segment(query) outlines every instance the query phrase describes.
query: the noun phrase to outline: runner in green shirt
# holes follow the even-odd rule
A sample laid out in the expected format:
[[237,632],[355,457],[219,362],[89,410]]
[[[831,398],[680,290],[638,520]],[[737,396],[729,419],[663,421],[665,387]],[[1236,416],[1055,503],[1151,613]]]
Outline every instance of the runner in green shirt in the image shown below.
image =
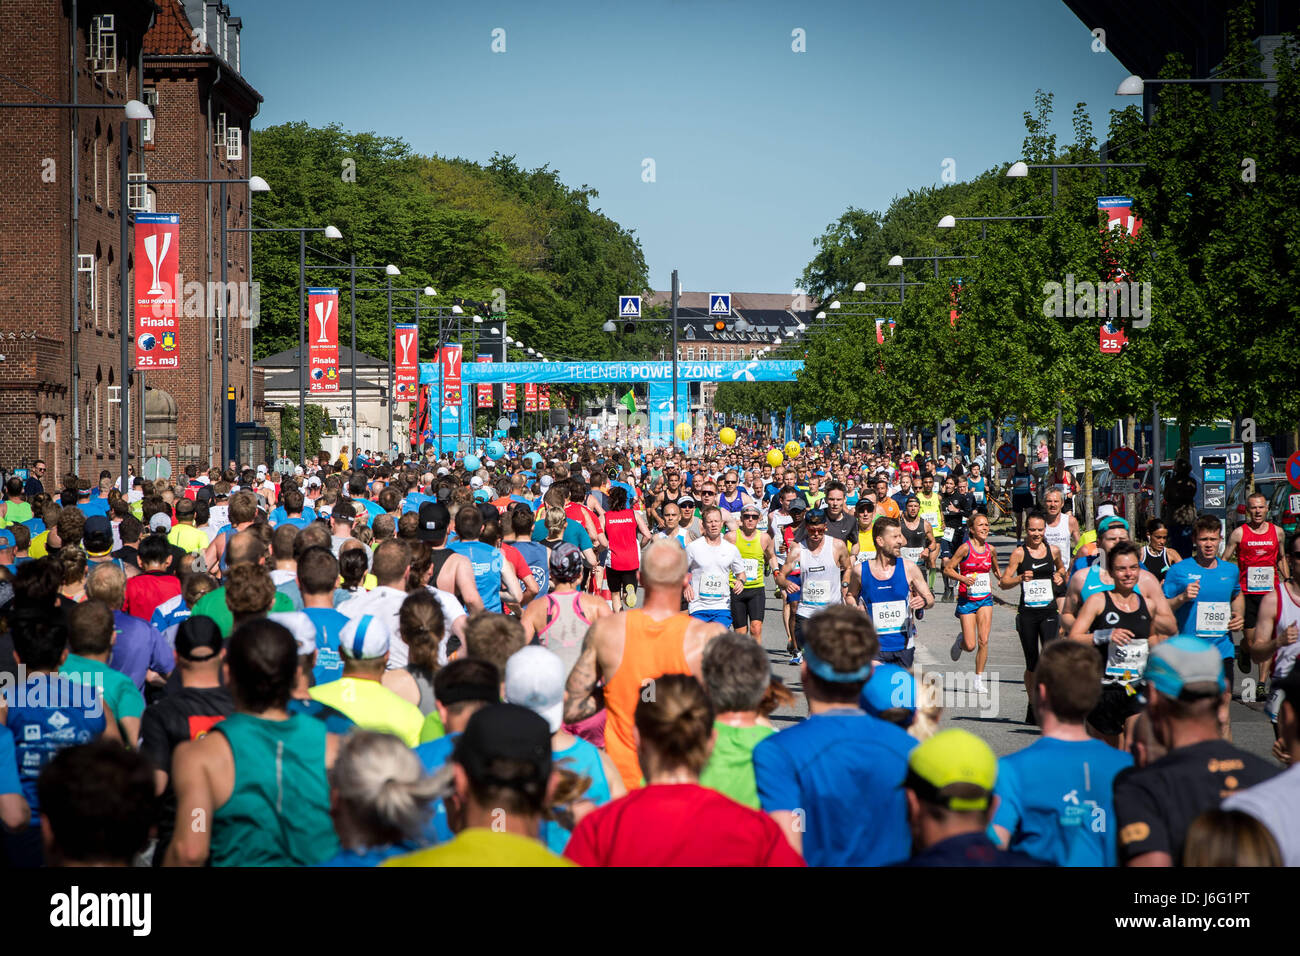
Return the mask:
[[772,683],[769,661],[763,648],[751,638],[731,631],[715,638],[706,646],[701,669],[704,684],[714,705],[716,739],[709,760],[700,776],[700,785],[716,790],[747,806],[760,810],[752,758],[754,748],[765,738],[777,732],[760,712]]
[[102,689],[103,698],[115,716],[125,745],[134,749],[139,739],[141,717],[145,708],[144,699],[130,677],[109,667],[108,662],[115,639],[114,617],[111,610],[101,601],[89,600],[73,607],[69,613],[69,653],[59,671],[82,684],[90,684]]

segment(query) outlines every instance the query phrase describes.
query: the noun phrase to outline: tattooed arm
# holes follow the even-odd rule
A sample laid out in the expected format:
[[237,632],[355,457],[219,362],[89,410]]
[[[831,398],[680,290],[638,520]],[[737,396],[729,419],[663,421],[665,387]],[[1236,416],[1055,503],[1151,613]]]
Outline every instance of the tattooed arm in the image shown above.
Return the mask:
[[597,697],[597,686],[600,675],[597,651],[598,642],[605,622],[612,619],[606,618],[593,624],[585,635],[582,650],[567,679],[564,708],[564,720],[569,723],[575,723],[592,716],[600,709]]

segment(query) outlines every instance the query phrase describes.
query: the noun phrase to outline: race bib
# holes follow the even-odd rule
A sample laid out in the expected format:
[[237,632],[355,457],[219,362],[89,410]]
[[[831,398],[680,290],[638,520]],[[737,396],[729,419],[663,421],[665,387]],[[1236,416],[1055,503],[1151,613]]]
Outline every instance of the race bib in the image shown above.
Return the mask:
[[985,493],[981,491],[974,492],[974,499],[977,504],[984,504],[986,500]]
[[758,580],[759,561],[757,559],[745,558],[743,559],[745,570],[745,581],[752,582]]
[[1025,606],[1030,607],[1045,607],[1054,599],[1053,584],[1052,579],[1035,579],[1022,583],[1022,590]]
[[1198,636],[1220,637],[1227,634],[1231,610],[1230,602],[1204,602],[1198,601],[1196,605],[1196,632]]
[[867,562],[874,554],[874,552],[870,553],[866,552],[859,552],[856,556],[856,563],[859,567]]
[[901,549],[901,557],[903,561],[908,562],[919,563],[920,559],[925,549],[918,547],[906,547]]
[[991,594],[991,585],[988,572],[981,572],[973,575],[973,582],[967,589],[968,596],[973,600],[978,600],[987,597]]
[[1270,566],[1247,567],[1247,592],[1252,593],[1265,593],[1273,589],[1275,567]]
[[1107,664],[1105,670],[1106,677],[1125,684],[1140,681],[1144,673],[1148,655],[1148,641],[1135,639],[1121,646],[1111,642],[1108,646]]
[[802,602],[807,605],[828,605],[830,594],[830,582],[823,580],[805,582],[802,591]]
[[954,539],[955,529],[951,527],[946,527],[943,532],[942,537],[945,542],[950,542]]
[[904,600],[891,601],[874,603],[871,606],[873,622],[878,633],[896,633],[902,630],[907,619],[908,607],[908,602]]
[[701,577],[700,594],[701,598],[718,598],[724,596],[728,590],[728,577],[726,573],[718,571],[707,571]]

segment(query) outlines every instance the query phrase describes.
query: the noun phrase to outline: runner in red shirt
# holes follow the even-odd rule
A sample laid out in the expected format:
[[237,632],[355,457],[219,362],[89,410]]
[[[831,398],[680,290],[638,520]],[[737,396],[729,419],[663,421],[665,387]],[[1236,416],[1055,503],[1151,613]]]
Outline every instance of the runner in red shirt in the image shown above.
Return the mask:
[[[1249,673],[1251,660],[1249,648],[1254,636],[1259,607],[1264,596],[1274,590],[1275,583],[1288,577],[1283,561],[1284,535],[1282,529],[1267,520],[1269,499],[1261,492],[1255,491],[1246,500],[1247,522],[1233,530],[1226,543],[1223,560],[1237,563],[1240,574],[1240,588],[1245,598],[1244,623],[1244,639],[1237,646],[1236,658],[1241,673]],[[1271,661],[1261,662],[1261,682],[1268,680]]]
[[644,694],[636,707],[635,722],[640,741],[638,755],[647,785],[590,813],[576,826],[564,855],[583,866],[804,866],[801,856],[791,847],[777,823],[768,815],[742,805],[716,791],[701,787],[697,781],[711,751],[714,712],[699,681],[688,675],[667,675],[656,679],[650,700]]
[[143,573],[127,579],[123,609],[125,613],[148,622],[159,605],[181,593],[181,583],[178,577],[167,572],[173,556],[165,535],[156,533],[144,536],[137,549],[137,559]]

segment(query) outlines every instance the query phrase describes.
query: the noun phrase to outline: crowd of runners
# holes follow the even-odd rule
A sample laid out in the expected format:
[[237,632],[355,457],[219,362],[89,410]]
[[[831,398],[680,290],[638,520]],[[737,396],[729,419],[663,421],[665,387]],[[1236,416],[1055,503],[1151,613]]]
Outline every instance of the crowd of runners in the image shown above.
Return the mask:
[[[985,448],[969,461],[959,449],[796,447],[790,457],[729,430],[699,437],[689,452],[598,443],[579,435],[497,446],[498,454],[326,457],[281,474],[263,465],[185,471],[172,480],[51,479],[43,462],[4,483],[0,534],[0,865],[248,866],[621,865],[1203,866],[1300,864],[1300,769],[1288,767],[1300,744],[1300,543],[1269,522],[1263,495],[1247,500],[1247,521],[1224,540],[1218,517],[1134,527],[1105,507],[1094,515],[1062,466],[1037,479],[1023,456],[1007,477],[1014,543],[1005,566],[994,549],[988,504],[1000,489]],[[917,623],[927,614],[951,621],[951,660],[970,664],[975,692],[983,695],[996,602],[1014,605],[1032,744],[999,760],[979,736],[946,724],[917,661]],[[1254,669],[1277,739],[1269,760],[1233,746],[1229,716],[1235,669]],[[764,626],[784,628],[785,655],[764,648]],[[806,719],[772,722],[803,695]],[[773,674],[774,662],[799,668],[790,686]]]

